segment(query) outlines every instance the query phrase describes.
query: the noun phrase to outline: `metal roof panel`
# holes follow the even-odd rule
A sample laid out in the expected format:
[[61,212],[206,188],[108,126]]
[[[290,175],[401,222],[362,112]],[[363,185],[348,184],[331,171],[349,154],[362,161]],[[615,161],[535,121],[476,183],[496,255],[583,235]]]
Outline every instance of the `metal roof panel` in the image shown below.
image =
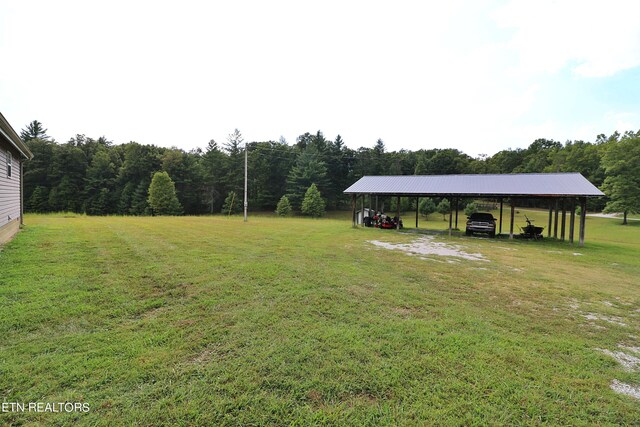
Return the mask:
[[579,173],[531,173],[529,174],[508,174],[424,175],[389,176],[367,176],[363,177],[343,192],[347,194],[427,195],[484,196],[519,196],[542,197],[580,196],[593,197],[605,195]]

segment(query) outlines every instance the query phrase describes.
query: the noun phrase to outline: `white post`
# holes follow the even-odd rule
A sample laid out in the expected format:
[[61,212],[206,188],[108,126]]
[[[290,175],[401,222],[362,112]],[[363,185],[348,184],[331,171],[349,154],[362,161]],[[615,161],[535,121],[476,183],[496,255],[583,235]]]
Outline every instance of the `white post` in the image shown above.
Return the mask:
[[247,193],[247,144],[245,141],[245,148],[244,177],[244,222],[247,222],[247,210],[248,206]]

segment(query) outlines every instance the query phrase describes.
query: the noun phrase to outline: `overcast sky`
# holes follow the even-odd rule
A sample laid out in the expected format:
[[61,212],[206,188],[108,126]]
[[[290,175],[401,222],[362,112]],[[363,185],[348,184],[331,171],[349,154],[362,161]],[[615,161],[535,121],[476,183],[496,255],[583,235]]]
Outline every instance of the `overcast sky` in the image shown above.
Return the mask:
[[502,149],[528,146],[535,138],[594,141],[597,134],[640,130],[640,1],[377,1],[101,1],[0,1],[0,110],[18,132],[30,121],[39,120],[60,143],[79,133],[96,138],[103,135],[118,144],[130,141],[183,148],[205,147],[210,138],[221,143],[237,127],[248,141],[278,140],[282,135],[291,144],[299,134],[320,130],[331,140],[339,133],[350,148],[370,147],[381,137],[388,150],[454,147],[471,155],[492,154]]

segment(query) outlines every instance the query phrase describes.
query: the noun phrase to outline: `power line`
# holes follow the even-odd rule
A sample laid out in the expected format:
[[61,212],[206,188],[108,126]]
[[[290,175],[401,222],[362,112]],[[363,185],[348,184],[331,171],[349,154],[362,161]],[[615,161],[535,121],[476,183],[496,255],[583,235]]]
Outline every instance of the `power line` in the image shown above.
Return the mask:
[[[250,150],[249,152],[250,154],[254,154],[278,158],[289,160],[294,160],[298,157],[299,153],[292,153],[292,156],[290,157],[281,156],[273,154],[267,153],[260,153],[260,150]],[[343,156],[338,158],[338,160],[357,160],[358,158],[359,157],[347,156]],[[332,159],[327,159],[330,160]]]

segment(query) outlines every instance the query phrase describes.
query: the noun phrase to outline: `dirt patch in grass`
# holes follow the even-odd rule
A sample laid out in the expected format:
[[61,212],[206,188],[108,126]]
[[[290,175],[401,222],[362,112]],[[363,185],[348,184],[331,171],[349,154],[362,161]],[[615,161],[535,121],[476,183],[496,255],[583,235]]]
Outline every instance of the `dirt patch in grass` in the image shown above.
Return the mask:
[[414,309],[409,307],[405,307],[401,306],[402,307],[392,307],[391,310],[393,313],[401,317],[406,318],[412,316],[417,310]]
[[[589,311],[584,311],[580,310],[581,306],[603,306],[609,309],[621,309],[620,305],[627,309],[630,303],[620,301],[618,296],[615,303],[608,300],[602,300],[595,302],[582,302],[575,298],[571,298],[567,301],[566,306],[569,311],[578,315],[589,321],[588,325],[598,329],[607,329],[603,326],[594,322],[604,322],[629,328],[628,319],[620,316],[606,315]],[[638,372],[640,369],[640,347],[619,342],[617,350],[612,350],[600,348],[596,348],[596,350],[612,358],[627,372]],[[617,393],[640,399],[640,386],[635,385],[622,382],[614,378],[610,384],[610,389]],[[627,335],[631,339],[635,340],[638,338],[634,335]]]
[[370,393],[362,392],[348,397],[346,396],[342,396],[342,400],[347,402],[348,406],[362,405],[362,404],[371,406],[378,404],[378,398]]
[[585,319],[593,321],[598,320],[600,320],[608,323],[615,324],[621,326],[627,326],[627,324],[621,320],[623,320],[623,319],[619,317],[615,316],[606,316],[595,313],[587,313],[582,315]]
[[464,251],[462,246],[441,242],[437,242],[433,236],[423,236],[410,243],[399,243],[395,244],[376,240],[372,240],[367,242],[379,247],[391,250],[399,250],[405,252],[409,255],[419,255],[423,257],[431,255],[446,257],[460,258],[468,260],[477,261],[490,262],[481,253],[468,253]]
[[630,351],[635,353],[640,354],[640,347],[632,346],[620,345],[620,349],[621,348],[625,350]]
[[[612,351],[604,349],[598,349],[599,351],[613,358],[628,372],[634,372],[640,370],[640,358],[621,351]],[[633,398],[640,399],[640,387],[624,383],[616,379],[614,379],[610,385],[610,388],[614,391],[618,393],[633,397]],[[627,346],[620,344],[619,347],[627,351],[636,353],[640,353],[640,348]]]
[[191,365],[203,365],[208,363],[214,360],[218,360],[224,358],[228,353],[216,345],[212,345],[205,348],[194,356],[187,360],[187,363]]
[[618,393],[630,396],[640,400],[640,387],[635,387],[631,385],[624,383],[614,379],[610,386],[612,390]]
[[633,356],[621,351],[612,351],[605,349],[597,349],[601,352],[615,359],[625,370],[630,371],[634,371],[640,368],[640,358]]
[[319,391],[312,389],[307,392],[306,396],[308,400],[313,406],[314,408],[318,409],[323,408],[325,407],[324,400],[322,395]]
[[166,306],[155,306],[147,309],[141,313],[137,316],[140,319],[150,319],[155,318],[162,314],[162,313],[167,311],[167,310]]
[[[584,304],[592,306],[592,303],[581,303],[575,299],[571,299],[567,302],[567,306],[570,311],[578,314],[585,319],[588,320],[590,325],[596,325],[596,321],[604,322],[620,326],[627,327],[628,324],[625,318],[619,316],[607,315],[589,311],[583,311],[579,309]],[[598,303],[610,308],[618,308],[616,305],[608,301],[602,301]]]

